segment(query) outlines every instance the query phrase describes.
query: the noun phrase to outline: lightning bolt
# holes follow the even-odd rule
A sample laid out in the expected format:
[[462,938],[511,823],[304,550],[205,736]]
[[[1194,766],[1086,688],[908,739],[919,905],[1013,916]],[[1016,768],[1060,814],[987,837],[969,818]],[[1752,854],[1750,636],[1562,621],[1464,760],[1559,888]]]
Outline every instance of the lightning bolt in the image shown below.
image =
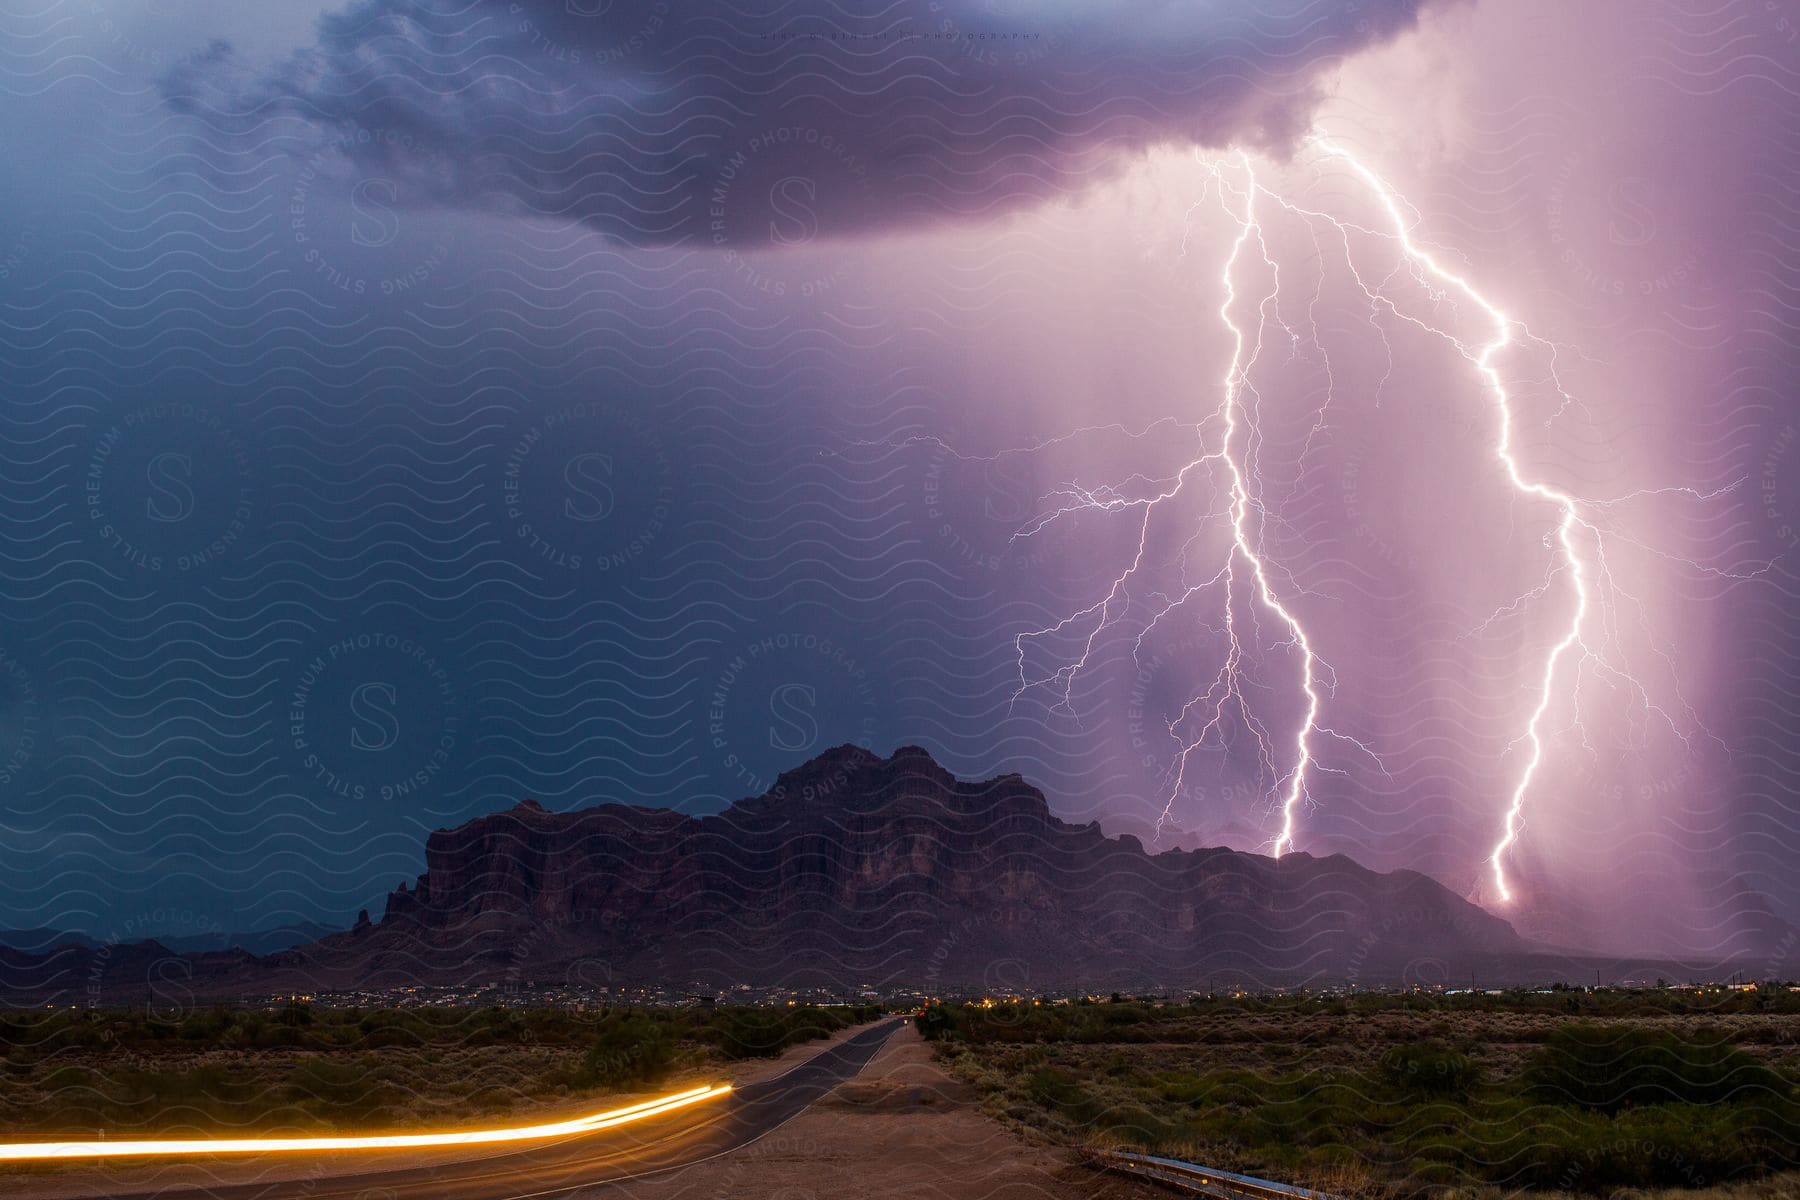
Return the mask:
[[[1606,560],[1605,534],[1588,512],[1609,507],[1612,502],[1588,503],[1561,489],[1527,476],[1514,452],[1515,417],[1512,400],[1495,358],[1515,343],[1517,334],[1539,341],[1527,328],[1416,242],[1398,196],[1386,182],[1339,143],[1316,135],[1309,142],[1326,157],[1341,161],[1372,193],[1389,224],[1391,238],[1422,283],[1429,279],[1471,303],[1483,315],[1492,333],[1476,346],[1403,314],[1384,296],[1355,276],[1372,302],[1380,301],[1390,312],[1450,341],[1474,368],[1493,403],[1497,430],[1493,451],[1510,486],[1520,495],[1552,504],[1557,515],[1546,542],[1554,541],[1557,561],[1550,577],[1565,576],[1572,602],[1568,619],[1542,661],[1532,706],[1522,732],[1512,745],[1525,745],[1525,760],[1510,791],[1500,834],[1487,859],[1495,894],[1502,904],[1513,900],[1505,859],[1520,837],[1526,800],[1542,766],[1546,749],[1545,721],[1557,695],[1560,675],[1572,651],[1580,651],[1573,700],[1579,711],[1580,669],[1585,667],[1625,685],[1643,706],[1663,717],[1680,734],[1673,718],[1649,700],[1648,690],[1626,670],[1613,664],[1587,635],[1596,584],[1604,582],[1608,596],[1625,595],[1613,579]],[[1574,401],[1556,377],[1553,346],[1551,375],[1564,408]],[[1507,608],[1544,596],[1550,580]],[[1343,231],[1360,227],[1327,217]],[[1605,607],[1608,627],[1615,621],[1610,600]],[[1689,489],[1664,489],[1707,498]]]
[[[1214,590],[1222,596],[1224,659],[1206,690],[1193,693],[1166,727],[1176,746],[1171,787],[1156,826],[1160,832],[1185,784],[1190,758],[1204,746],[1225,743],[1228,720],[1235,716],[1252,737],[1281,822],[1271,845],[1276,858],[1293,848],[1311,777],[1324,770],[1315,751],[1319,738],[1341,741],[1383,764],[1367,745],[1320,723],[1325,700],[1336,692],[1336,676],[1318,654],[1294,606],[1302,591],[1262,544],[1269,520],[1257,465],[1259,396],[1251,381],[1273,320],[1297,354],[1302,338],[1281,316],[1280,265],[1271,252],[1256,205],[1260,197],[1305,222],[1317,251],[1321,227],[1336,230],[1349,274],[1369,304],[1368,322],[1388,350],[1389,372],[1377,387],[1377,401],[1393,370],[1393,349],[1379,318],[1385,313],[1448,343],[1474,369],[1496,420],[1492,452],[1508,485],[1519,497],[1548,505],[1554,514],[1543,541],[1554,553],[1543,581],[1483,622],[1533,606],[1561,586],[1570,606],[1538,668],[1523,729],[1507,748],[1524,750],[1486,866],[1499,902],[1514,900],[1506,860],[1521,836],[1526,802],[1546,761],[1550,714],[1568,679],[1576,727],[1581,726],[1582,680],[1589,673],[1627,691],[1634,709],[1660,717],[1686,742],[1688,736],[1609,650],[1624,656],[1616,599],[1633,600],[1612,575],[1600,516],[1636,496],[1676,492],[1703,499],[1716,495],[1685,488],[1645,489],[1614,500],[1585,500],[1530,475],[1515,452],[1516,409],[1498,360],[1510,347],[1529,345],[1550,348],[1549,379],[1563,411],[1577,403],[1556,375],[1559,347],[1538,337],[1417,241],[1403,201],[1385,181],[1337,142],[1315,135],[1308,145],[1347,168],[1371,194],[1387,227],[1376,228],[1303,207],[1261,184],[1247,154],[1202,160],[1208,182],[1189,216],[1213,193],[1236,231],[1221,271],[1219,316],[1233,346],[1214,411],[1187,428],[1199,444],[1199,452],[1164,479],[1135,476],[1118,485],[1064,487],[1050,510],[1014,535],[1029,538],[1052,522],[1081,511],[1135,515],[1136,549],[1097,601],[1048,626],[1015,637],[1019,685],[1013,699],[1036,687],[1061,687],[1057,707],[1072,712],[1075,681],[1091,664],[1104,634],[1127,619],[1138,603],[1133,583],[1150,568],[1153,523],[1191,488],[1212,482],[1224,505],[1205,514],[1228,524],[1231,542],[1203,580],[1188,583],[1189,555],[1200,542],[1204,525],[1185,540],[1178,556],[1182,585],[1170,594],[1150,592],[1150,613],[1133,638],[1133,660],[1140,663],[1145,638],[1173,614]],[[1283,633],[1274,646],[1295,656],[1300,715],[1286,743],[1271,735],[1250,699],[1250,658],[1261,645],[1259,615],[1268,614]],[[1385,290],[1388,282],[1404,272],[1438,304],[1460,300],[1477,310],[1488,335],[1474,342],[1402,310]],[[1352,234],[1396,246],[1403,264],[1374,285],[1364,277],[1352,247]],[[1081,647],[1064,666],[1034,679],[1026,666],[1033,643],[1072,635]],[[1327,386],[1301,457],[1323,427],[1337,386],[1313,319],[1323,278],[1305,308],[1312,341],[1323,357]],[[1261,295],[1247,296],[1239,285],[1240,270],[1255,255],[1270,281]],[[1247,298],[1255,302],[1254,331],[1238,319]],[[1703,729],[1684,698],[1685,719]]]
[[[1175,781],[1158,825],[1167,820],[1184,780],[1188,758],[1219,729],[1228,696],[1235,700],[1240,712],[1248,712],[1238,682],[1243,653],[1236,631],[1234,592],[1236,562],[1241,556],[1252,574],[1257,599],[1279,619],[1300,656],[1300,689],[1305,699],[1303,716],[1293,737],[1294,760],[1280,789],[1280,828],[1271,851],[1278,858],[1293,845],[1298,807],[1306,797],[1307,770],[1313,763],[1311,741],[1321,704],[1316,673],[1320,666],[1304,627],[1277,594],[1269,578],[1270,570],[1248,528],[1252,499],[1244,467],[1232,450],[1243,414],[1242,398],[1251,370],[1261,354],[1268,307],[1279,304],[1279,266],[1271,259],[1256,216],[1255,199],[1258,191],[1248,157],[1240,154],[1237,161],[1248,178],[1237,234],[1222,272],[1220,318],[1230,333],[1234,350],[1222,382],[1220,413],[1224,429],[1219,457],[1229,476],[1230,518],[1233,543],[1223,570],[1229,646],[1226,662],[1203,701],[1216,696],[1212,719],[1181,749]],[[1231,314],[1238,297],[1234,280],[1238,261],[1253,235],[1273,283],[1258,305],[1258,335],[1246,360],[1246,335]],[[1225,204],[1231,191],[1217,164],[1209,166]],[[1191,700],[1170,724],[1171,731],[1184,720],[1196,702]],[[1271,761],[1264,742],[1264,763]]]
[[[1261,356],[1271,311],[1296,347],[1300,338],[1279,318],[1280,267],[1270,255],[1255,208],[1259,190],[1249,158],[1240,151],[1233,161],[1246,182],[1234,187],[1220,162],[1208,162],[1209,189],[1217,184],[1220,203],[1238,228],[1220,277],[1222,300],[1218,315],[1231,336],[1232,356],[1220,383],[1220,399],[1211,421],[1220,429],[1217,449],[1197,455],[1153,492],[1126,495],[1114,488],[1067,490],[1063,505],[1020,532],[1027,537],[1049,521],[1085,508],[1101,511],[1140,510],[1137,546],[1129,564],[1112,581],[1099,601],[1046,628],[1022,633],[1015,640],[1021,684],[1013,699],[1034,686],[1062,683],[1062,707],[1071,708],[1075,679],[1087,668],[1101,636],[1129,609],[1131,581],[1142,571],[1149,552],[1151,524],[1159,508],[1177,499],[1193,480],[1221,468],[1231,543],[1217,569],[1204,581],[1182,587],[1175,598],[1167,597],[1134,638],[1134,658],[1158,623],[1199,594],[1217,588],[1222,596],[1226,654],[1208,690],[1190,697],[1166,728],[1179,747],[1167,800],[1157,822],[1159,831],[1171,816],[1193,753],[1225,736],[1225,721],[1235,715],[1256,740],[1259,763],[1274,779],[1280,826],[1271,847],[1277,858],[1293,847],[1300,807],[1309,800],[1308,774],[1317,769],[1312,740],[1319,734],[1353,740],[1319,726],[1323,691],[1335,688],[1335,677],[1316,654],[1310,636],[1275,581],[1276,570],[1260,544],[1265,515],[1253,465],[1256,439],[1253,420],[1244,403],[1253,370]],[[1281,755],[1246,694],[1247,636],[1241,627],[1255,612],[1240,612],[1240,592],[1246,588],[1286,633],[1277,646],[1295,652],[1302,710],[1287,754]],[[1028,644],[1037,639],[1051,637],[1089,622],[1079,656],[1049,676],[1030,680],[1026,668]],[[1254,339],[1236,320],[1238,265],[1253,242],[1272,283],[1255,305],[1258,318]],[[1199,536],[1198,532],[1183,547],[1182,561]]]
[[1513,342],[1514,321],[1459,274],[1448,269],[1412,238],[1410,226],[1392,189],[1377,175],[1336,142],[1317,137],[1312,142],[1325,156],[1339,159],[1370,189],[1391,225],[1391,236],[1407,260],[1429,276],[1459,293],[1479,309],[1492,326],[1492,336],[1475,348],[1450,336],[1458,351],[1475,367],[1493,401],[1499,426],[1494,451],[1511,486],[1519,493],[1552,503],[1559,513],[1554,532],[1562,569],[1567,572],[1575,602],[1569,621],[1543,661],[1535,700],[1522,736],[1528,755],[1512,790],[1504,817],[1502,834],[1487,859],[1498,899],[1509,903],[1513,897],[1505,869],[1505,856],[1519,838],[1525,799],[1540,768],[1545,753],[1544,721],[1553,701],[1559,666],[1572,648],[1582,644],[1584,656],[1591,653],[1581,640],[1589,609],[1589,568],[1576,546],[1578,532],[1599,539],[1599,531],[1583,517],[1577,499],[1562,490],[1525,477],[1513,452],[1514,417],[1506,385],[1493,359]]

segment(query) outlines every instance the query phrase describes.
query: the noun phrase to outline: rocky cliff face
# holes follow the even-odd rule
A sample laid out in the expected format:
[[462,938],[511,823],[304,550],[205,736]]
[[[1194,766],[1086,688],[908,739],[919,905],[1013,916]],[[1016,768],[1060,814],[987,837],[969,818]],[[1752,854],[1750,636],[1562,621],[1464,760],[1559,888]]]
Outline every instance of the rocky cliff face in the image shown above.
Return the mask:
[[356,957],[369,983],[394,979],[579,981],[693,979],[715,983],[882,984],[1016,988],[1297,984],[1324,981],[1468,980],[1470,970],[1528,949],[1507,924],[1416,873],[1375,874],[1343,858],[1291,854],[1278,861],[1222,848],[1148,855],[1138,841],[1055,819],[1042,794],[1014,774],[978,783],[959,782],[918,748],[902,748],[889,759],[846,745],[782,776],[769,792],[707,818],[621,805],[552,814],[531,801],[430,836],[425,874],[391,894],[381,923],[294,954],[291,966]]
[[1567,967],[1538,958],[1508,925],[1417,872],[1374,873],[1344,858],[1290,854],[1279,860],[1220,848],[1147,854],[1138,840],[1055,819],[1042,794],[1014,774],[976,783],[957,781],[917,747],[887,757],[845,745],[783,775],[769,792],[708,817],[616,804],[555,814],[530,801],[430,835],[424,875],[390,894],[382,918],[303,946],[256,958],[241,952],[181,956],[151,942],[129,947],[60,946],[42,954],[0,948],[0,993],[59,1002],[115,1001],[139,993],[182,999],[421,983],[474,984],[897,986],[943,991],[1115,990],[1358,983],[1522,981],[1567,977]]

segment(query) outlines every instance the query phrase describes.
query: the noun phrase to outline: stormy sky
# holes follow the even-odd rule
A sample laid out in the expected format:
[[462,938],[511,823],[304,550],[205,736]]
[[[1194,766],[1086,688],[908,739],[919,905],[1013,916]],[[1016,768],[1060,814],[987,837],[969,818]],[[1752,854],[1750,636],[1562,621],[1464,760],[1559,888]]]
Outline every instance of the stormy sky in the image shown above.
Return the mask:
[[[1064,816],[1169,845],[1269,846],[1302,701],[1292,638],[1221,563],[1232,561],[1227,481],[1181,468],[1214,449],[1235,324],[1258,350],[1243,393],[1254,544],[1322,662],[1316,763],[1297,814],[1296,848],[1422,871],[1493,904],[1488,859],[1529,748],[1520,738],[1575,593],[1553,550],[1554,507],[1511,488],[1495,457],[1496,412],[1468,350],[1485,336],[1477,310],[1409,272],[1368,189],[1310,135],[1324,133],[1392,184],[1413,237],[1523,325],[1503,359],[1520,465],[1582,503],[1591,608],[1542,717],[1543,752],[1507,862],[1518,896],[1504,911],[1537,937],[1609,948],[1791,957],[1777,920],[1798,922],[1795,580],[1800,526],[1794,159],[1800,40],[1792,14],[1749,0],[1699,15],[1673,5],[1299,0],[1194,4],[900,3],[865,18],[830,4],[678,5],[652,0],[374,0],[270,9],[205,0],[70,0],[0,13],[4,201],[0,211],[0,805],[0,924],[184,934],[350,916],[420,868],[424,833],[529,796],[554,809],[614,800],[714,812],[830,744],[922,744],[962,775],[1022,771]],[[1244,701],[1201,743],[1189,703],[1217,678],[1235,632],[1246,647]],[[1251,171],[1263,224],[1224,287]],[[1191,482],[1148,521],[1142,499],[1173,478]]]

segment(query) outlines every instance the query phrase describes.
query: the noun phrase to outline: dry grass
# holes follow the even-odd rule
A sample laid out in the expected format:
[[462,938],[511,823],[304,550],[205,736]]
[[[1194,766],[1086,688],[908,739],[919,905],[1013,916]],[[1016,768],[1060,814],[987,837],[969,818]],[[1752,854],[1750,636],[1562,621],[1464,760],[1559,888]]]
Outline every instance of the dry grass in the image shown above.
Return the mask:
[[[1553,1012],[1534,996],[1513,1010],[1493,1001],[1459,1010],[1444,1004],[1329,1012],[1297,1001],[1278,1011],[1126,1003],[1069,1008],[965,1009],[941,1022],[943,1064],[981,1090],[985,1112],[1068,1145],[1141,1149],[1366,1200],[1456,1196],[1471,1200],[1604,1196],[1726,1200],[1800,1196],[1799,1176],[1778,1174],[1799,1164],[1800,1013],[1727,1011],[1613,1012],[1602,1021],[1603,1052],[1583,1058],[1568,1031],[1597,1024],[1577,1001]],[[1543,1083],[1571,1065],[1607,1071],[1612,1043],[1641,1045],[1667,1035],[1696,1089],[1709,1061],[1725,1074],[1727,1103],[1703,1103],[1676,1094],[1632,1095],[1621,1105]]]
[[0,1126],[12,1137],[176,1136],[198,1134],[296,1134],[451,1124],[616,1094],[737,1058],[761,1055],[872,1018],[874,1012],[848,1009],[567,1011],[561,1010],[289,1010],[215,1010],[168,1019],[132,1012],[19,1012],[0,1014]]

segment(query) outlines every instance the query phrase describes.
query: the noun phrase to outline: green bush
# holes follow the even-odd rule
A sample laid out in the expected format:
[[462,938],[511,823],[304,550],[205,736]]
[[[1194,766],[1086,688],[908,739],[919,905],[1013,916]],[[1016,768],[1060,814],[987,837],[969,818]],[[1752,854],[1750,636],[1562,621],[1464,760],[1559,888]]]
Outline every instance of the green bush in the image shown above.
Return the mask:
[[1124,1105],[1102,1113],[1094,1123],[1095,1129],[1140,1146],[1149,1147],[1157,1145],[1171,1136],[1177,1127],[1160,1119],[1146,1108],[1138,1105]]
[[1427,1041],[1397,1046],[1384,1053],[1380,1061],[1381,1073],[1386,1082],[1402,1095],[1451,1099],[1467,1098],[1481,1084],[1481,1069],[1472,1059],[1435,1041]]
[[607,1014],[576,1075],[576,1081],[583,1086],[621,1087],[636,1084],[655,1084],[667,1075],[675,1057],[675,1041],[666,1025],[646,1015],[626,1012]]
[[921,1036],[927,1041],[955,1040],[961,1037],[963,1023],[959,1018],[958,1010],[948,1005],[937,1003],[926,1005],[914,1022]]
[[1190,1073],[1180,1073],[1160,1077],[1155,1084],[1155,1091],[1159,1098],[1170,1103],[1184,1105],[1197,1105],[1210,1099],[1215,1086],[1209,1079]]
[[232,1024],[231,1014],[223,1008],[215,1008],[205,1013],[197,1013],[186,1018],[179,1027],[179,1035],[182,1039],[190,1041],[216,1042]]
[[296,1103],[324,1117],[336,1119],[365,1115],[399,1099],[392,1087],[357,1064],[313,1060],[299,1064],[288,1073],[285,1080],[285,1089]]
[[774,1009],[746,1008],[734,1013],[724,1028],[721,1040],[721,1049],[728,1058],[740,1059],[777,1056],[787,1047],[788,1025],[783,1012]]
[[1099,1111],[1099,1104],[1073,1074],[1061,1068],[1047,1067],[1031,1072],[1026,1079],[1026,1092],[1030,1099],[1040,1107],[1054,1111],[1071,1120],[1084,1125],[1094,1120]]
[[876,1005],[818,1007],[809,1004],[782,1008],[748,1007],[731,1010],[716,1034],[722,1054],[733,1059],[776,1056],[790,1046],[810,1040],[827,1037],[844,1028],[876,1019],[883,1011]]
[[1569,1105],[1610,1114],[1632,1106],[1680,1103],[1711,1105],[1787,1095],[1790,1089],[1780,1075],[1721,1038],[1691,1038],[1629,1026],[1574,1025],[1556,1031],[1528,1062],[1521,1081],[1528,1095],[1541,1103]]

